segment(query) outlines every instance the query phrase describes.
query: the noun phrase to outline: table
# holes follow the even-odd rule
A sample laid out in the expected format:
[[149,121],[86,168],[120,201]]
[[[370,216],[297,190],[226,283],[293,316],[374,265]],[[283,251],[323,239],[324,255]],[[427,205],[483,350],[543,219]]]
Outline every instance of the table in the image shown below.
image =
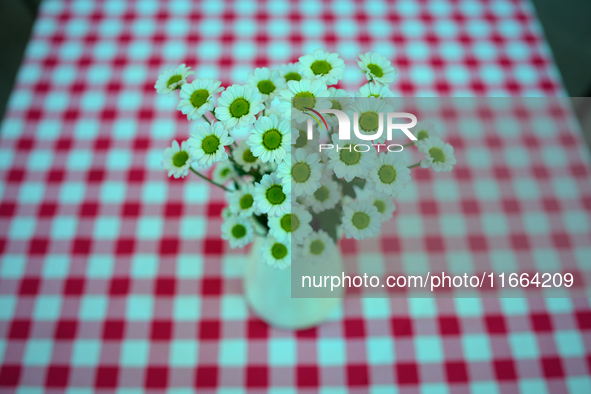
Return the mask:
[[[399,2],[307,1],[296,5],[277,1],[205,2],[199,6],[190,1],[81,1],[47,0],[43,2],[0,132],[0,387],[2,392],[93,392],[98,391],[207,392],[222,388],[229,392],[342,392],[345,385],[353,392],[589,392],[591,388],[591,311],[588,299],[349,299],[330,322],[309,330],[290,332],[269,328],[248,310],[242,297],[241,273],[244,252],[232,250],[219,237],[224,195],[198,180],[169,180],[159,166],[161,153],[173,138],[184,139],[191,127],[168,98],[156,95],[152,86],[161,69],[183,62],[193,66],[200,76],[222,79],[223,84],[244,83],[251,68],[288,62],[320,46],[340,53],[349,66],[343,87],[352,90],[362,83],[353,61],[360,51],[375,50],[391,58],[401,76],[392,88],[397,95],[418,96],[553,96],[565,94],[530,3],[523,1],[431,1]],[[564,182],[579,188],[576,202],[579,214],[590,215],[589,158],[578,133],[562,135],[557,151],[568,154]],[[470,167],[460,162],[452,176],[456,181],[470,175]],[[519,201],[508,202],[507,215],[519,213]],[[590,251],[582,248],[578,258],[589,261]],[[548,208],[560,212],[565,208],[550,201]],[[349,242],[344,253],[355,253],[355,247]],[[475,201],[466,200],[465,209],[474,208]],[[416,179],[417,185],[431,180],[427,177]]]

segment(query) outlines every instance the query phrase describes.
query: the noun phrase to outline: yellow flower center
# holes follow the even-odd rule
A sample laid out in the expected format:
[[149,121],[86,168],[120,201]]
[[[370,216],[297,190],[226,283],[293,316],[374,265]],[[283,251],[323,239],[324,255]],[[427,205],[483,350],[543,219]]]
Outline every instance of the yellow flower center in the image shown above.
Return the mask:
[[375,64],[368,64],[367,67],[374,76],[379,78],[383,76],[383,71],[381,67]]
[[378,172],[378,176],[380,180],[381,183],[385,184],[389,184],[393,183],[396,179],[397,173],[395,169],[392,165],[383,165],[379,168]]
[[316,61],[312,63],[310,67],[312,71],[315,75],[324,75],[330,72],[332,68],[332,67],[329,62],[328,62],[324,60],[316,60]]
[[320,240],[314,240],[310,245],[310,253],[316,255],[320,255],[323,251],[325,247],[324,243]]
[[286,197],[285,193],[283,191],[282,187],[279,185],[274,185],[267,189],[266,195],[266,199],[273,205],[279,205],[283,203],[285,201]]
[[238,98],[233,101],[229,107],[229,111],[232,117],[237,118],[239,118],[248,114],[250,110],[250,103],[246,100],[243,98]]
[[287,247],[281,243],[276,243],[272,246],[271,250],[271,254],[276,260],[280,260],[286,257],[288,253]]
[[301,76],[299,73],[295,72],[290,72],[284,75],[286,82],[291,80],[300,81],[302,77]]
[[187,152],[183,151],[179,151],[174,155],[172,159],[173,163],[174,166],[179,168],[184,166],[189,158],[189,156]]
[[432,160],[437,163],[438,162],[442,163],[445,162],[445,155],[441,149],[436,147],[434,147],[429,150],[429,152],[430,156],[434,159]]
[[238,239],[243,237],[245,236],[247,232],[245,226],[244,226],[240,224],[236,224],[231,230],[233,237]]
[[301,111],[304,111],[306,107],[309,108],[314,108],[316,101],[315,97],[312,93],[308,92],[301,92],[296,94],[294,100],[294,104],[295,108]]
[[[167,82],[167,87],[169,87],[174,84],[177,83],[182,80],[182,76],[180,75],[173,75],[172,78],[171,76]],[[180,86],[176,88],[176,89],[180,89]]]
[[363,212],[355,212],[352,217],[352,223],[356,228],[360,230],[364,229],[368,227],[370,223],[370,219],[369,215]]
[[258,82],[257,86],[260,92],[260,93],[268,95],[269,94],[275,91],[276,87],[271,80],[263,80],[259,82]]
[[208,90],[204,89],[201,89],[194,91],[191,96],[190,99],[191,104],[196,108],[200,108],[202,105],[206,103],[208,98],[209,98],[209,94]]
[[206,154],[210,155],[216,152],[217,152],[218,149],[220,145],[220,141],[218,137],[214,135],[209,135],[203,139],[201,147]]
[[278,149],[281,145],[283,139],[283,135],[276,129],[271,129],[264,132],[262,136],[262,143],[266,150],[270,151]]
[[309,165],[305,162],[299,162],[294,165],[293,165],[291,173],[292,173],[292,179],[297,183],[305,183],[310,177],[311,173],[311,169]]

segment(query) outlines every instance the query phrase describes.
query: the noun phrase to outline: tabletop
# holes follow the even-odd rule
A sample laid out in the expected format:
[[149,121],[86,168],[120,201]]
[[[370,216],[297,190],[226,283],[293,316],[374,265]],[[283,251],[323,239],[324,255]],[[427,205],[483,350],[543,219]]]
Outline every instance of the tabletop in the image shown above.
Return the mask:
[[[241,277],[245,251],[233,250],[219,237],[224,194],[195,179],[171,180],[160,167],[160,156],[172,139],[185,139],[191,127],[166,96],[157,96],[152,86],[161,69],[182,63],[193,66],[198,76],[220,79],[224,85],[244,82],[252,68],[287,63],[319,47],[339,52],[349,67],[341,87],[354,91],[362,82],[353,62],[358,54],[372,49],[391,59],[400,76],[391,89],[398,96],[557,96],[565,94],[531,4],[526,1],[307,1],[299,3],[238,1],[82,1],[44,0],[0,130],[0,392],[187,391],[206,391],[339,392],[348,387],[350,392],[591,392],[591,311],[588,299],[462,298],[347,298],[331,320],[315,328],[294,332],[270,328],[250,311],[243,300]],[[562,170],[555,197],[541,201],[547,212],[588,217],[591,209],[590,160],[575,126],[552,140],[561,159],[546,164]],[[589,236],[589,220],[579,227],[551,235],[554,242],[538,252],[550,257],[567,248],[582,262],[591,261],[591,248],[570,243],[571,234]],[[397,213],[402,221],[433,214],[433,200],[420,194],[417,201],[400,201]],[[516,159],[491,172],[500,179],[515,181],[513,169],[526,167],[546,180],[555,173]],[[495,194],[508,215],[520,215],[525,200],[533,198],[525,192],[505,201]],[[527,231],[502,250],[479,249],[503,259],[522,248]],[[468,155],[446,179],[473,182]],[[455,196],[467,215],[479,215],[477,190],[470,196]],[[493,136],[479,146],[481,153],[503,148],[503,136]],[[490,234],[457,234],[477,249]],[[405,236],[425,242],[427,255],[433,245],[420,229]],[[394,240],[387,249],[403,258],[411,256]],[[359,252],[354,241],[346,241],[343,252],[349,258]],[[454,138],[460,155],[470,142],[460,135]],[[521,151],[536,149],[531,140],[522,139]],[[568,195],[569,205],[562,202],[560,190],[577,191]],[[414,180],[419,186],[433,181],[428,175]]]

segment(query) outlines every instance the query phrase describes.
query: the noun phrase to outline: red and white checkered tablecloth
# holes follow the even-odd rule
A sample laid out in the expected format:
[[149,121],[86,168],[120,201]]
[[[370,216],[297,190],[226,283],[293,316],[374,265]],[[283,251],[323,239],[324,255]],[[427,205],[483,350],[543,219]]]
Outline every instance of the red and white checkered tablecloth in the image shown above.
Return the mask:
[[[362,83],[353,60],[358,54],[372,49],[391,58],[400,75],[392,90],[399,95],[556,96],[563,91],[531,5],[524,1],[307,1],[299,3],[238,1],[88,1],[44,0],[0,132],[0,392],[90,392],[101,391],[205,392],[220,388],[228,392],[258,391],[287,392],[379,392],[591,392],[591,311],[588,299],[382,299],[347,298],[338,316],[316,328],[295,332],[271,329],[249,311],[242,296],[241,276],[244,252],[232,250],[219,238],[224,195],[199,181],[168,179],[160,166],[160,155],[173,138],[185,139],[190,126],[170,98],[155,95],[153,84],[160,70],[182,62],[194,67],[199,76],[222,79],[224,85],[245,82],[247,73],[255,67],[283,64],[319,47],[339,52],[349,66],[342,87],[353,90]],[[508,160],[490,171],[493,180],[516,184],[524,172],[553,184],[556,195],[537,201],[546,213],[590,218],[589,157],[574,126],[553,136],[556,156],[546,169],[541,161]],[[580,234],[589,235],[589,221],[582,220],[580,226],[549,235],[554,242],[531,252],[553,257],[567,249],[585,266],[591,259],[591,248],[580,243]],[[468,245],[502,260],[528,248],[527,231],[510,240],[508,249],[483,248],[491,234],[455,234]],[[422,193],[416,202],[401,202],[396,216],[409,222],[435,217],[437,202]],[[475,145],[466,135],[451,138],[466,160],[444,179],[476,185],[465,147]],[[517,217],[534,197],[526,186],[511,199],[493,193],[505,216]],[[466,217],[479,217],[479,193],[444,196],[460,205]],[[482,137],[475,153],[487,155],[506,148],[503,135]],[[517,153],[540,152],[541,139],[524,138],[505,157],[523,157]],[[400,241],[384,242],[385,252],[408,258]],[[424,243],[429,254],[430,237],[421,231],[404,235]],[[418,187],[431,184],[434,177],[424,175],[413,180]],[[358,251],[350,240],[343,249],[349,258]]]

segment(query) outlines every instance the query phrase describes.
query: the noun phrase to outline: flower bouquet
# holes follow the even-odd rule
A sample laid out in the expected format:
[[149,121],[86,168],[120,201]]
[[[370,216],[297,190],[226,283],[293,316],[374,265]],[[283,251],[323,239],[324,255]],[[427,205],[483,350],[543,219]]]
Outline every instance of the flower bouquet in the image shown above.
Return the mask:
[[[258,68],[249,74],[246,85],[221,86],[221,82],[206,78],[187,81],[194,72],[183,64],[160,75],[155,85],[158,94],[179,93],[177,109],[195,123],[195,128],[186,141],[175,142],[163,152],[162,165],[170,177],[183,178],[191,172],[225,191],[228,205],[223,211],[222,237],[234,248],[243,247],[258,238],[258,259],[271,269],[285,270],[297,259],[322,265],[331,258],[341,237],[360,239],[378,236],[382,223],[391,219],[396,208],[394,200],[411,179],[410,170],[415,167],[431,168],[436,171],[450,171],[455,163],[453,148],[434,135],[434,125],[421,121],[412,129],[416,140],[400,146],[399,150],[381,149],[386,139],[381,118],[382,114],[392,110],[390,84],[394,81],[396,73],[389,60],[372,51],[360,55],[357,63],[368,82],[353,95],[332,86],[344,77],[345,64],[338,54],[318,49],[311,54],[300,57],[297,63],[282,65],[274,69]],[[356,117],[355,135],[346,140],[340,138],[336,116],[328,114],[320,120],[314,115],[328,109],[335,109]],[[414,145],[425,157],[419,162],[409,166],[399,151]],[[357,148],[368,141],[367,150]],[[205,173],[211,168],[211,178]],[[312,126],[313,118],[319,124]]]

